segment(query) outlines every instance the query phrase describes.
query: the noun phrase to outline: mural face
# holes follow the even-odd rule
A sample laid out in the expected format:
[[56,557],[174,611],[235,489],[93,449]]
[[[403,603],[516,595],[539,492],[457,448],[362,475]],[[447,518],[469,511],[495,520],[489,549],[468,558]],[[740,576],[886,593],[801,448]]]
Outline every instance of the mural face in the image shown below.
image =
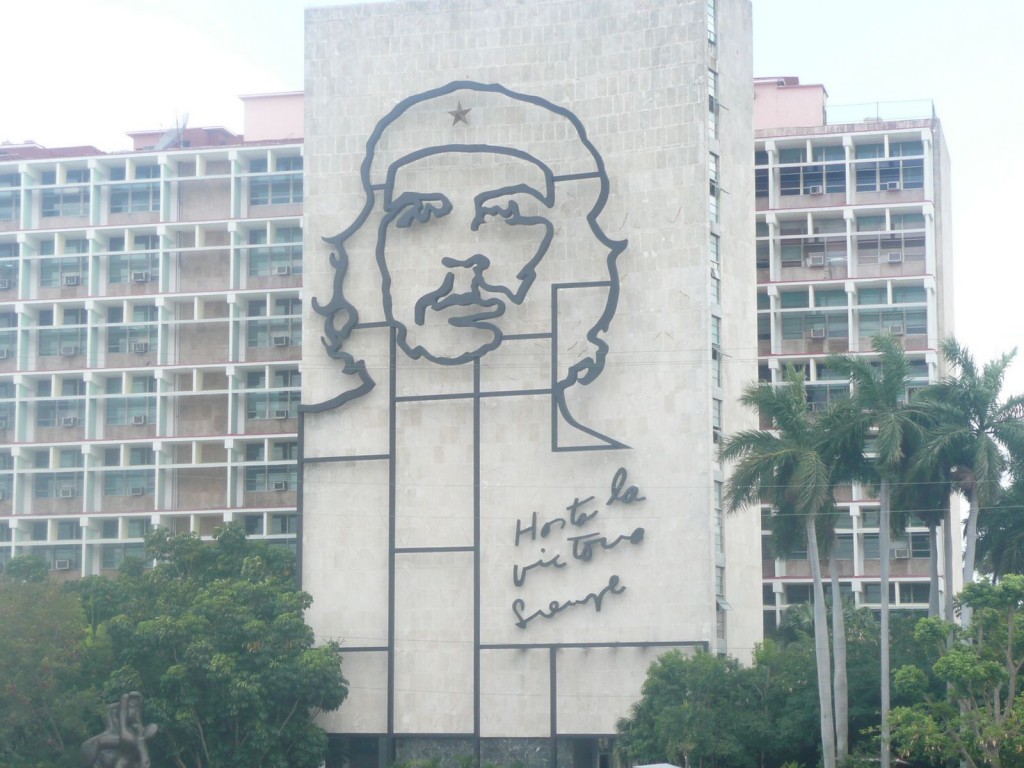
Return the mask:
[[[553,237],[553,226],[546,216],[553,204],[553,192],[547,176],[537,162],[506,152],[439,152],[399,162],[390,169],[384,193],[384,210],[376,256],[383,280],[385,313],[398,330],[398,345],[412,358],[422,357],[443,364],[462,364],[499,346],[503,334],[515,332],[515,310],[526,298]],[[481,167],[488,168],[490,176],[516,182],[492,189],[478,183]],[[430,272],[424,286],[424,267]]]
[[[397,346],[406,356],[445,365],[463,365],[499,348],[505,338],[550,338],[551,450],[622,448],[622,444],[580,423],[570,412],[565,391],[577,384],[590,384],[602,371],[608,349],[604,336],[615,312],[619,287],[616,259],[627,244],[608,239],[597,221],[609,193],[604,163],[576,115],[541,98],[513,92],[499,85],[457,82],[404,100],[379,122],[369,139],[360,174],[367,201],[357,219],[341,233],[325,240],[336,247],[334,293],[327,302],[312,301],[317,312],[325,317],[323,341],[329,355],[343,362],[343,371],[357,381],[332,399],[304,407],[307,413],[336,408],[371,391],[376,383],[346,344],[360,326],[360,310],[344,293],[347,271],[374,258],[381,276],[381,302],[387,324],[395,330]],[[602,295],[598,310],[581,324],[573,318],[573,338],[558,340],[558,301],[570,299],[574,290]],[[447,144],[423,140],[447,134]]]

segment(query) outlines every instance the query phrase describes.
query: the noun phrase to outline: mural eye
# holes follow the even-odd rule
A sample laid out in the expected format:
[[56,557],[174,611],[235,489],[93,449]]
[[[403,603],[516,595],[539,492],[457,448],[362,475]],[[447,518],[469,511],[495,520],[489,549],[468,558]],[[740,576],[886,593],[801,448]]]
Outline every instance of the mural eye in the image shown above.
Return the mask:
[[450,212],[451,208],[450,202],[444,199],[412,198],[405,201],[395,219],[395,225],[399,228],[407,228],[416,223],[426,223],[432,218],[439,218]]
[[498,204],[487,206],[481,209],[474,224],[474,230],[481,224],[488,223],[500,219],[507,223],[512,224],[520,222],[522,219],[518,204],[515,200],[507,200]]

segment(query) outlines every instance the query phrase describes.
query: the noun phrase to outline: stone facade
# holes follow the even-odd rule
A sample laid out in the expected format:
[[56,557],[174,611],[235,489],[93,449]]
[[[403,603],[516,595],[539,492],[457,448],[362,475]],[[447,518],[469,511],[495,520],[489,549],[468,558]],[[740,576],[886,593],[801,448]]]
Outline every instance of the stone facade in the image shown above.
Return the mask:
[[[534,754],[538,738],[550,748],[529,764],[597,765],[602,742],[636,699],[648,664],[667,649],[727,651],[747,658],[760,635],[758,523],[754,514],[716,522],[716,490],[723,479],[714,436],[751,422],[733,403],[743,384],[754,379],[750,61],[750,6],[745,0],[719,2],[710,42],[707,2],[552,0],[514,4],[466,0],[369,4],[307,11],[305,291],[301,492],[303,586],[315,596],[309,619],[321,638],[342,641],[351,697],[324,725],[331,733],[390,737],[393,755],[411,738],[462,738],[476,754]],[[709,243],[717,237],[718,257],[709,271]],[[564,736],[592,737],[593,743],[565,744]]]

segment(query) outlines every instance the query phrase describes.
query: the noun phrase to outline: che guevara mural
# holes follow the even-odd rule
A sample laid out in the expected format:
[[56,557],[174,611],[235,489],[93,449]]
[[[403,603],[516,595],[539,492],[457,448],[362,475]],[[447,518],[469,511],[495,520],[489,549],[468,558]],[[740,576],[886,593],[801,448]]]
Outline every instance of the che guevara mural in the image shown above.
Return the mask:
[[568,107],[492,83],[458,81],[406,97],[380,118],[367,137],[359,170],[343,178],[349,216],[332,231],[317,231],[328,267],[306,282],[316,327],[306,333],[303,421],[303,579],[316,598],[318,631],[343,640],[359,705],[341,714],[341,729],[355,732],[541,736],[574,726],[567,710],[557,727],[558,696],[606,688],[632,690],[658,648],[695,645],[678,627],[657,617],[669,577],[658,572],[657,559],[675,557],[651,462],[651,438],[630,420],[645,387],[623,369],[614,347],[623,293],[621,270],[630,252],[626,239],[608,235],[605,210],[612,186],[601,152],[581,120]]

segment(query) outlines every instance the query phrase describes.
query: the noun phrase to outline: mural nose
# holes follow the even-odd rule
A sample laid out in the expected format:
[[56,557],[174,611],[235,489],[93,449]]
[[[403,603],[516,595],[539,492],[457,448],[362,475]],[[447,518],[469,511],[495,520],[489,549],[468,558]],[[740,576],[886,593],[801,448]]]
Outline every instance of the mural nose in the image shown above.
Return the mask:
[[462,267],[464,268],[484,270],[490,266],[490,260],[485,256],[481,254],[475,254],[467,259],[462,260],[445,257],[442,260],[442,264],[447,267],[452,268]]

